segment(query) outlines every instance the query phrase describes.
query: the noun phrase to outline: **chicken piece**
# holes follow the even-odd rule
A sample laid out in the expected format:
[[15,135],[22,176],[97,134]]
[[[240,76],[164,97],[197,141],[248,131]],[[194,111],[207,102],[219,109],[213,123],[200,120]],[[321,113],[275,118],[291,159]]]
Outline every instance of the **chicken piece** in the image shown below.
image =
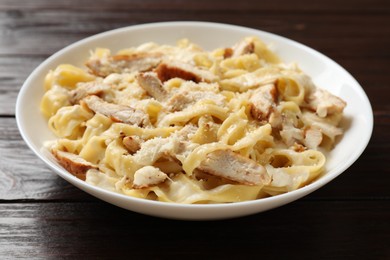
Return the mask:
[[99,168],[95,165],[87,161],[81,157],[75,154],[58,150],[59,149],[51,149],[51,152],[57,160],[59,164],[63,167],[69,172],[78,178],[82,180],[86,180],[86,172],[91,169],[97,169]]
[[110,117],[113,121],[118,122],[134,125],[143,126],[149,124],[149,119],[148,114],[141,110],[135,109],[131,107],[127,106],[110,103],[106,102],[102,99],[96,96],[88,96],[82,100],[90,109],[96,113],[100,113],[108,117]]
[[242,55],[249,54],[251,54],[255,52],[255,45],[253,41],[254,40],[249,41],[247,40],[243,40],[232,47],[234,48],[225,48],[223,54],[224,59],[238,57]]
[[226,48],[222,51],[224,51],[223,54],[223,58],[226,59],[232,57],[233,53],[233,49],[231,48]]
[[283,125],[283,130],[282,130],[279,132],[283,142],[288,146],[292,146],[295,142],[302,142],[304,138],[304,134],[302,129],[297,128],[291,125]]
[[84,98],[90,95],[95,95],[100,96],[106,92],[110,91],[111,87],[108,85],[101,83],[93,82],[89,82],[84,84],[80,85],[75,89],[70,92],[70,101],[73,105],[78,103]]
[[253,41],[243,40],[235,45],[233,48],[233,52],[232,57],[236,57],[247,54],[251,54],[255,52],[255,45]]
[[147,93],[158,101],[164,101],[166,98],[168,93],[167,92],[164,88],[156,73],[150,72],[145,72],[147,73],[142,73],[138,74],[136,78],[138,82],[138,83]]
[[202,162],[198,168],[203,171],[209,174],[225,178],[242,184],[249,185],[258,185],[269,184],[271,180],[264,167],[263,166],[248,158],[238,154],[230,150],[218,150],[208,154],[206,159]]
[[181,111],[186,108],[190,103],[191,105],[193,101],[189,95],[188,96],[189,92],[185,91],[184,91],[173,95],[166,103],[168,107],[169,110],[173,112],[180,111]]
[[321,129],[314,127],[310,127],[304,131],[304,145],[310,149],[317,149],[317,148],[321,143],[323,139],[323,135],[322,134]]
[[274,84],[267,84],[269,85],[262,86],[255,90],[250,98],[251,106],[251,113],[254,118],[260,121],[265,120],[267,120],[277,100],[277,89]]
[[216,76],[211,72],[207,70],[201,69],[189,64],[176,61],[166,62],[160,63],[156,70],[159,79],[163,82],[173,78],[181,78],[185,80],[189,80],[193,81],[197,83],[202,82],[214,82],[218,80],[217,76]]
[[338,113],[342,113],[346,105],[346,102],[340,98],[336,96],[325,90],[317,88],[317,89],[310,94],[308,98],[308,105],[310,109],[316,112],[319,117],[326,117],[333,114]]
[[303,111],[302,116],[302,120],[305,125],[310,125],[310,126],[320,130],[323,135],[326,136],[333,142],[337,136],[343,134],[343,132],[342,128],[338,128],[337,126],[339,122],[339,120],[338,115],[334,119],[334,115],[323,118],[324,117],[320,117],[315,113],[308,111]]
[[134,175],[133,186],[133,188],[137,189],[146,188],[157,185],[165,181],[168,177],[165,173],[161,171],[157,168],[152,166],[144,166],[144,167],[136,171]]
[[142,72],[151,70],[156,67],[161,61],[162,55],[158,53],[135,53],[131,55],[118,55],[110,56],[106,58],[98,59],[91,59],[84,64],[89,68],[90,72],[96,76],[105,77],[113,73],[125,73]]
[[284,118],[281,112],[276,109],[272,110],[268,117],[268,121],[272,127],[273,128],[278,129],[282,129],[283,125]]
[[142,143],[140,148],[134,155],[134,161],[141,165],[152,165],[160,159],[164,157],[165,158],[176,152],[179,146],[179,141],[171,138],[166,138],[156,137],[146,141]]
[[170,135],[171,136],[165,138],[157,137],[150,139],[146,141],[141,144],[141,148],[135,153],[133,158],[135,162],[141,165],[152,165],[161,159],[169,160],[173,160],[180,159],[177,157],[186,157],[194,149],[199,145],[187,141],[196,133],[197,127],[193,125],[186,125],[186,126]]
[[141,144],[143,141],[140,137],[136,136],[127,136],[123,138],[123,143],[124,147],[128,150],[130,154],[134,154],[135,153],[141,148]]
[[202,100],[210,100],[221,106],[224,106],[224,102],[226,98],[223,95],[215,93],[211,91],[193,91],[183,90],[185,91],[180,91],[169,98],[169,99],[166,103],[171,111],[180,111]]

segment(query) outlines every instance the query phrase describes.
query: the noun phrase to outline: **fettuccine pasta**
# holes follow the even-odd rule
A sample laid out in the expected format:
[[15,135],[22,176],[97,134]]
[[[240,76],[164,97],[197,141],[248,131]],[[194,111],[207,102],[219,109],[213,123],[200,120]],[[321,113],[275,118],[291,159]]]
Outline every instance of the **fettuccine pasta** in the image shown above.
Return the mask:
[[326,159],[325,152],[333,147],[337,138],[343,132],[339,125],[346,103],[341,99],[314,85],[310,77],[300,70],[296,64],[285,64],[257,37],[247,37],[233,46],[207,51],[186,39],[182,39],[174,46],[149,43],[121,50],[113,55],[109,49],[99,48],[92,52],[85,69],[64,63],[48,73],[44,83],[45,93],[41,102],[41,111],[48,120],[48,126],[59,139],[45,144],[59,163],[72,174],[88,183],[116,192],[139,198],[178,203],[223,203],[253,200],[276,195],[298,189],[315,180],[324,170]]

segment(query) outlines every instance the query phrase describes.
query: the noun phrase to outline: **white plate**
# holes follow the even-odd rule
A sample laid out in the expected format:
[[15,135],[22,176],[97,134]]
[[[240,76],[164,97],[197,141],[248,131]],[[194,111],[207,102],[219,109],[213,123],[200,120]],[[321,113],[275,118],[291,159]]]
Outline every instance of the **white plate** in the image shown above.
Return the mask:
[[[74,185],[98,198],[123,208],[148,215],[177,219],[200,220],[229,218],[247,215],[260,212],[283,205],[300,198],[316,190],[336,177],[354,163],[364,150],[370,139],[373,127],[373,115],[369,101],[361,86],[349,73],[331,59],[312,49],[296,42],[270,33],[243,27],[222,24],[199,22],[168,22],[133,26],[119,29],[99,34],[75,43],[54,54],[35,69],[25,82],[19,93],[16,106],[16,119],[21,134],[25,141],[35,154],[60,176]],[[68,63],[81,66],[88,56],[89,51],[97,47],[106,47],[115,51],[124,48],[152,41],[162,44],[175,44],[178,39],[187,38],[208,50],[220,47],[230,46],[246,36],[257,36],[274,47],[277,54],[286,62],[297,62],[304,71],[311,76],[317,85],[326,89],[346,100],[348,104],[345,110],[345,119],[342,124],[346,132],[328,158],[325,174],[313,183],[295,191],[273,197],[252,201],[227,204],[199,205],[185,205],[144,200],[126,196],[92,186],[78,179],[66,171],[47,155],[40,150],[44,142],[55,138],[48,128],[46,121],[39,111],[39,103],[44,93],[43,84],[44,77],[48,71],[63,63]]]

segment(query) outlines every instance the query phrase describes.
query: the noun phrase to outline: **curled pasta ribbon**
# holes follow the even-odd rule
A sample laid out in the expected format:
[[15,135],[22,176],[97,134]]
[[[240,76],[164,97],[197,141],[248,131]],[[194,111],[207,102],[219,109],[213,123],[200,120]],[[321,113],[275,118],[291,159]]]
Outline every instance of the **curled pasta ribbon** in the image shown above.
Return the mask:
[[91,138],[95,136],[99,136],[107,130],[112,124],[112,120],[105,116],[99,113],[97,113],[90,119],[86,122],[86,129],[83,135],[81,140],[84,145],[88,143]]
[[107,140],[111,141],[106,138],[108,137],[100,136],[92,136],[83,146],[79,153],[80,156],[84,159],[95,164],[99,163],[105,158],[106,154],[107,144]]
[[48,118],[56,114],[59,109],[63,107],[68,106],[70,105],[68,92],[64,89],[60,87],[56,86],[54,86],[49,89],[44,95],[41,101],[40,105],[40,109],[44,115],[44,116]]
[[162,187],[156,186],[140,190],[128,189],[124,188],[122,192],[128,195],[140,198],[147,198],[152,191],[157,196],[160,201],[168,202],[172,202],[184,204],[195,203],[212,203],[237,202],[256,199],[262,186],[233,185],[229,184],[222,185],[209,190],[204,189],[200,183],[195,182],[186,175],[178,175],[170,181],[169,187]]
[[235,113],[231,113],[228,118],[224,121],[218,130],[217,135],[218,140],[223,143],[229,145],[234,144],[237,140],[241,138],[245,135],[247,128],[248,121],[247,117],[245,113],[245,109],[243,106],[240,110]]
[[119,136],[122,132],[122,134],[127,136],[136,135],[142,138],[143,139],[150,139],[156,137],[168,137],[174,132],[182,128],[178,126],[169,127],[171,126],[169,126],[156,128],[145,128],[139,127],[135,125],[131,125],[120,123],[115,123],[109,128],[105,134],[109,136],[114,137]]
[[199,117],[205,115],[210,115],[215,117],[223,121],[229,116],[226,109],[213,104],[203,104],[197,103],[193,108],[178,112],[166,115],[162,119],[158,124],[159,127],[175,125],[183,125],[195,117]]
[[255,71],[261,67],[261,63],[256,54],[246,54],[248,55],[244,55],[236,57],[226,59],[221,62],[220,65],[223,75],[224,78],[233,78],[242,75],[246,73]]
[[59,137],[71,139],[76,139],[82,136],[84,132],[85,125],[85,121],[86,121],[93,117],[93,113],[87,109],[79,105],[73,106],[66,106],[59,109],[55,115],[50,118],[48,124],[50,129]]
[[251,153],[255,145],[261,140],[271,142],[273,141],[273,138],[271,134],[272,130],[272,129],[269,123],[265,125],[260,127],[250,132],[244,137],[236,142],[231,148],[234,151],[240,151],[241,155],[247,156]]
[[281,74],[281,69],[279,68],[270,66],[270,67],[259,68],[259,69],[253,72],[244,74],[230,79],[221,80],[220,83],[222,89],[231,91],[244,92],[250,89],[256,88],[272,83],[274,83]]
[[272,184],[264,186],[263,191],[271,195],[282,193],[297,189],[313,181],[322,171],[326,161],[325,157],[320,151],[310,150],[298,153],[287,149],[282,149],[280,150],[275,150],[271,152],[268,163],[267,168],[268,173],[272,175]]
[[79,82],[87,82],[92,81],[96,78],[82,69],[69,64],[60,64],[54,71],[50,71],[45,77],[44,86],[46,91],[50,89],[54,86],[59,86],[68,89],[74,89]]
[[134,162],[133,157],[127,153],[126,149],[123,147],[118,138],[107,145],[104,156],[104,162],[107,166],[112,168],[115,172],[118,177],[126,176],[131,181],[133,180],[135,171],[142,167],[142,166]]
[[278,91],[280,94],[282,98],[282,100],[288,101],[292,101],[299,105],[303,102],[305,93],[304,87],[292,78],[286,77],[281,77],[277,79],[276,84]]

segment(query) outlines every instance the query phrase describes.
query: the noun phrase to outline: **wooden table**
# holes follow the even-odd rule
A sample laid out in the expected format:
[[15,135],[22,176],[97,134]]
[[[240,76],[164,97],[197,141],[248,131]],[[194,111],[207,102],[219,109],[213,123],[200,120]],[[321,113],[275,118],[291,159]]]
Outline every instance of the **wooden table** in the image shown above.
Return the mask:
[[[390,259],[390,155],[390,136],[388,132],[390,123],[390,46],[390,1],[378,0],[343,1],[337,0],[320,1],[302,0],[298,1],[274,0],[267,3],[243,0],[237,1],[212,1],[194,0],[188,1],[126,0],[102,1],[0,0],[0,259],[23,257],[30,258],[103,258],[126,257],[131,259],[180,257],[218,259],[253,257],[257,259],[265,258],[342,259]],[[357,162],[337,179],[318,191],[289,205],[253,216],[221,221],[200,222],[178,221],[154,218],[127,211],[95,199],[64,181],[50,170],[27,148],[18,131],[15,120],[15,101],[21,85],[32,70],[51,54],[77,40],[103,31],[135,24],[174,20],[198,20],[237,24],[276,33],[308,45],[330,57],[347,69],[363,86],[372,103],[375,119],[375,126],[373,136],[366,150]]]

